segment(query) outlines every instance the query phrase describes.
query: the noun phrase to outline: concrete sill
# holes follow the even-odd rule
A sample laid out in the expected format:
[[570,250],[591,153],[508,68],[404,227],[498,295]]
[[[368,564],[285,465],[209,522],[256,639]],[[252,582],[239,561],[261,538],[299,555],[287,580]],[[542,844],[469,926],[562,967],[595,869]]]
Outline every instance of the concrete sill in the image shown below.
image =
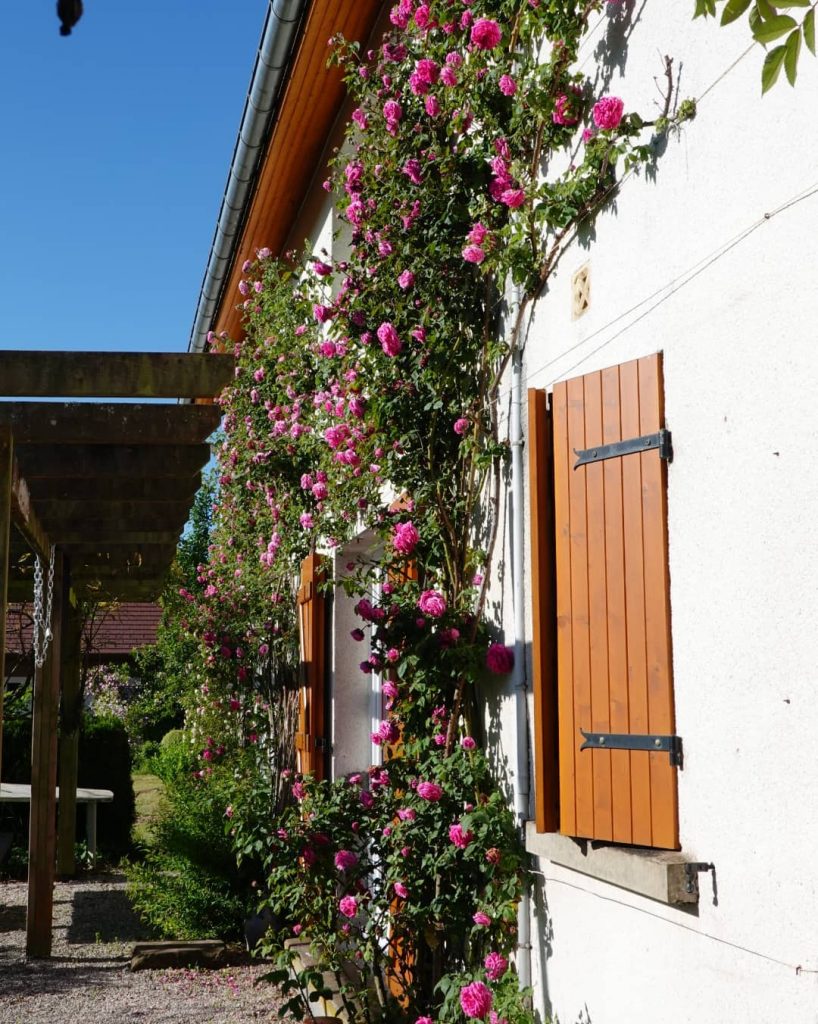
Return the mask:
[[691,860],[679,852],[609,845],[593,846],[589,840],[576,840],[558,833],[538,833],[534,822],[528,821],[526,828],[526,850],[532,854],[573,870],[669,905],[697,904],[699,900],[698,875],[693,873],[693,893],[687,891],[688,879],[684,866]]

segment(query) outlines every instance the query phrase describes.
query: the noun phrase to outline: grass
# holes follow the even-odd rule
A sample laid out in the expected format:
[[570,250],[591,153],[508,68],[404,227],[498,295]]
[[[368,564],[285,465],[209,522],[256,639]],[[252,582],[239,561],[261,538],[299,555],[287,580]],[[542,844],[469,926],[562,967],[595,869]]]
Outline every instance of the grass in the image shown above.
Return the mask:
[[134,774],[132,778],[136,803],[136,819],[133,830],[134,842],[141,844],[146,844],[150,843],[152,828],[159,817],[164,793],[164,785],[157,776],[149,774]]

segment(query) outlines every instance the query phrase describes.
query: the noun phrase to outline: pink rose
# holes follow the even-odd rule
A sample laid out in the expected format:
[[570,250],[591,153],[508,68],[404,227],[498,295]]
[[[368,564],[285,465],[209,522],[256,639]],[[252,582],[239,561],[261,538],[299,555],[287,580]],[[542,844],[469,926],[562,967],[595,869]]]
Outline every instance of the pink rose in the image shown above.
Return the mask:
[[565,126],[572,126],[577,124],[579,119],[570,107],[572,100],[567,94],[562,94],[557,97],[552,115],[552,120],[554,124]]
[[460,849],[466,849],[474,837],[472,831],[464,831],[461,823],[456,823],[449,826],[449,838],[453,845]]
[[479,911],[474,914],[472,919],[476,926],[487,926],[491,924],[491,919],[486,913]]
[[335,867],[341,871],[345,871],[356,866],[359,860],[358,856],[352,851],[342,849],[335,854],[334,861]]
[[464,435],[468,432],[470,425],[470,420],[464,417],[460,417],[454,422],[453,427],[454,432],[460,436]]
[[488,228],[480,222],[475,222],[467,236],[467,241],[477,246],[481,246],[488,233]]
[[293,784],[292,789],[293,796],[298,800],[302,800],[306,794],[303,784],[299,780]]
[[511,96],[515,94],[517,90],[517,86],[516,83],[512,77],[508,75],[502,75],[499,81],[499,88],[502,93],[507,96]]
[[412,287],[415,282],[415,276],[411,271],[407,269],[400,274],[398,278],[398,283],[401,289],[406,290]]
[[398,696],[398,689],[394,682],[388,680],[382,684],[382,692],[388,699],[393,700]]
[[355,917],[358,911],[357,901],[355,897],[348,894],[339,901],[339,909],[346,917],[351,918]]
[[433,95],[429,95],[425,98],[424,105],[427,114],[431,117],[435,117],[441,112],[440,104],[437,98]]
[[465,1015],[470,1018],[478,1019],[485,1018],[492,1006],[492,993],[483,982],[474,982],[460,989],[460,1005]]
[[403,523],[398,523],[394,528],[392,541],[395,551],[402,555],[406,556],[412,553],[416,546],[419,540],[419,532],[411,521]]
[[487,978],[491,981],[497,981],[505,974],[508,968],[508,960],[498,952],[491,952],[485,958],[484,963]]
[[402,349],[402,343],[395,327],[389,322],[383,322],[377,330],[377,335],[384,353],[392,357],[396,356]]
[[430,589],[421,593],[418,603],[418,608],[423,614],[434,618],[438,618],[445,614],[447,607],[446,601],[444,597],[440,592]]
[[505,205],[511,208],[517,208],[524,204],[526,199],[525,190],[519,189],[507,189],[503,190],[499,197],[501,202]]
[[469,736],[461,737],[460,744],[462,749],[471,750],[476,748],[476,742],[473,737]]
[[612,130],[618,127],[622,119],[625,104],[621,98],[610,96],[601,98],[593,107],[592,116],[594,123],[599,130]]
[[423,781],[418,783],[416,791],[421,798],[429,802],[436,802],[440,800],[443,794],[443,788],[436,783]]
[[462,256],[465,261],[474,264],[480,264],[485,258],[486,254],[483,248],[478,245],[469,244],[462,249]]
[[389,100],[384,104],[383,111],[384,118],[388,123],[397,124],[401,119],[403,115],[403,112],[400,104],[393,100]]
[[498,643],[494,643],[489,646],[486,656],[486,667],[493,673],[502,675],[510,672],[514,666],[514,649]]
[[498,23],[492,19],[482,18],[478,18],[474,23],[471,29],[470,40],[473,45],[480,49],[488,50],[494,48],[500,43],[502,36],[502,31]]
[[395,882],[393,887],[396,895],[403,899],[407,899],[409,894],[407,887],[403,884],[399,882]]

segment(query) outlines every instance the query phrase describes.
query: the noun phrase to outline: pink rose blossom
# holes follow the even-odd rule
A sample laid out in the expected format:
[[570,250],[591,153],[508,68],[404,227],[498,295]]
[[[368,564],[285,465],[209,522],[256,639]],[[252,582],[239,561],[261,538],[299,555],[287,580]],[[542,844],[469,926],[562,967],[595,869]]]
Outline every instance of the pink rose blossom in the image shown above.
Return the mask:
[[625,104],[621,98],[610,96],[601,98],[593,107],[592,114],[594,124],[601,130],[612,130],[618,127],[622,119]]
[[470,420],[465,417],[460,417],[454,422],[453,427],[454,432],[460,436],[464,435],[468,432],[470,425]]
[[478,48],[487,50],[495,48],[500,43],[502,36],[502,31],[498,23],[492,19],[482,18],[478,18],[474,23],[471,30],[470,39],[471,43]]
[[462,255],[464,261],[474,264],[480,264],[485,258],[486,254],[483,248],[478,245],[470,244],[463,248]]
[[508,960],[501,954],[497,952],[491,952],[485,958],[484,963],[487,978],[491,981],[497,981],[505,974],[508,968]]
[[469,736],[461,737],[460,743],[461,747],[467,750],[471,750],[476,748],[476,742],[473,737]]
[[300,935],[303,929],[303,925],[299,924],[295,924],[292,928],[292,933],[296,936]]
[[[426,28],[429,22],[430,14],[430,9],[428,4],[421,4],[414,13],[414,20],[418,28],[422,29]],[[416,1024],[422,1024],[419,1020]]]
[[400,808],[397,812],[398,818],[402,821],[413,821],[416,817],[416,811],[411,808]]
[[366,790],[362,790],[360,794],[360,801],[362,805],[365,809],[369,809],[374,805],[374,800],[371,794]]
[[500,195],[500,201],[505,205],[511,208],[517,208],[523,205],[526,199],[525,190],[519,189],[505,189]]
[[396,356],[402,349],[402,343],[395,327],[389,322],[383,322],[377,330],[377,335],[384,353],[392,357]]
[[474,837],[472,831],[464,831],[461,823],[456,823],[449,826],[448,832],[450,841],[459,849],[466,849]]
[[475,245],[482,245],[488,233],[488,228],[480,222],[475,222],[467,236],[467,241]]
[[443,794],[443,788],[436,783],[424,781],[418,783],[416,791],[421,798],[429,802],[436,802],[440,800]]
[[512,77],[508,75],[502,75],[499,81],[499,88],[502,93],[507,96],[511,96],[515,94],[517,90],[517,86],[516,83]]
[[418,1017],[414,1024],[434,1024],[433,1019],[427,1016]]
[[394,682],[388,680],[382,684],[382,692],[390,701],[398,697],[398,689]]
[[298,800],[302,800],[306,794],[305,788],[301,782],[299,780],[293,784],[292,789],[293,796]]
[[424,105],[427,114],[431,117],[435,117],[441,112],[440,104],[437,98],[433,95],[429,95],[425,98]]
[[458,80],[457,75],[453,68],[448,65],[441,70],[440,75],[440,80],[446,87],[452,87],[456,85]]
[[404,556],[411,554],[415,548],[419,540],[419,532],[411,521],[395,524],[392,543],[395,551]]
[[557,97],[552,115],[552,120],[554,124],[565,126],[572,126],[577,124],[579,119],[570,107],[571,99],[567,94],[562,94]]
[[495,847],[491,847],[486,851],[485,858],[488,862],[496,865],[500,863],[501,857],[501,851]]
[[399,275],[398,280],[399,287],[404,290],[410,289],[415,284],[415,275],[409,269],[405,270]]
[[479,911],[474,914],[472,919],[475,924],[479,926],[488,926],[491,922],[491,918],[486,913]]
[[465,1015],[470,1018],[479,1019],[485,1018],[491,1008],[493,999],[491,992],[485,984],[478,981],[463,987],[460,992],[460,1005]]
[[430,589],[421,593],[418,603],[418,607],[423,614],[434,618],[438,618],[445,614],[447,607],[446,601],[444,597],[440,592]]
[[358,911],[357,901],[355,897],[348,894],[339,901],[339,909],[346,917],[351,918],[355,917]]
[[492,643],[489,647],[486,656],[486,667],[493,673],[502,675],[510,672],[514,666],[514,649],[498,643]]
[[352,851],[342,849],[335,854],[334,861],[335,866],[338,870],[345,871],[356,866],[359,860],[358,856]]
[[403,899],[407,899],[409,894],[407,887],[403,884],[399,882],[395,882],[393,887],[396,895]]

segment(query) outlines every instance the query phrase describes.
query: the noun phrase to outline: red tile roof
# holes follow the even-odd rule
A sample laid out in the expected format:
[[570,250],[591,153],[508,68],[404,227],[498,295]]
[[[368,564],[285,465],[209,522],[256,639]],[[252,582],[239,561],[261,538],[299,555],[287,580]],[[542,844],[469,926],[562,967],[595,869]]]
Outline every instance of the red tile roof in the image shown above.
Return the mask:
[[[156,630],[161,617],[161,609],[157,604],[137,603],[121,603],[116,609],[109,612],[98,628],[93,630],[93,659],[100,662],[129,655],[133,649],[156,641]],[[31,605],[10,605],[8,609],[7,626],[7,646],[10,654],[17,654],[30,649],[32,632],[31,619]]]

